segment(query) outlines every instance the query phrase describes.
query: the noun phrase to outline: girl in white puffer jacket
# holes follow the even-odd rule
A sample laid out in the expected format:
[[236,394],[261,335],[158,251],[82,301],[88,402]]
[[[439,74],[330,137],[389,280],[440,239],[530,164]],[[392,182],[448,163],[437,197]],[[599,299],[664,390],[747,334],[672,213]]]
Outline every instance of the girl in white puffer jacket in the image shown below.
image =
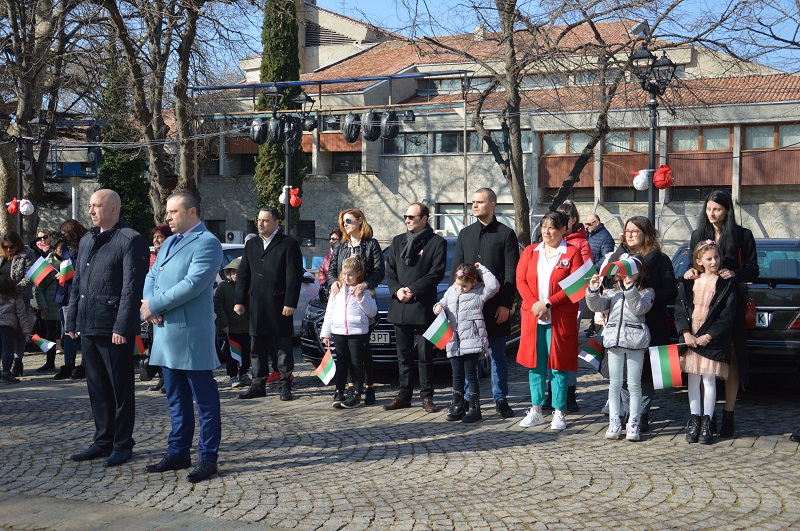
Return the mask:
[[[368,348],[370,320],[377,315],[377,307],[372,291],[365,288],[362,284],[365,277],[365,265],[359,256],[353,256],[344,260],[341,268],[340,279],[342,286],[336,294],[332,294],[329,298],[320,336],[328,349],[332,338],[336,352],[336,390],[332,407],[337,408],[353,408],[360,405],[364,384],[363,361]],[[345,397],[345,390],[349,371],[353,381],[352,391]]]
[[483,305],[499,291],[499,283],[495,276],[485,267],[478,263],[477,264],[461,264],[456,268],[454,284],[450,286],[442,298],[434,307],[434,313],[438,314],[444,311],[454,332],[453,336],[446,346],[447,355],[450,360],[453,374],[453,400],[445,420],[451,421],[460,420],[466,423],[473,423],[482,419],[479,401],[480,397],[479,392],[469,393],[469,412],[466,412],[463,390],[466,378],[470,390],[479,391],[477,368],[480,358],[488,352],[488,336],[483,315]]

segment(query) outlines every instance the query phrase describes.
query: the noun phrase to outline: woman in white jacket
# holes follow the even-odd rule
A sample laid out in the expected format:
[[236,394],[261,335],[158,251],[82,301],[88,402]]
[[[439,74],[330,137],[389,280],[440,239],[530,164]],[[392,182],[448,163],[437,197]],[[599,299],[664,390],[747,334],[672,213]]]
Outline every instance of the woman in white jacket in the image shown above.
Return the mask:
[[[342,287],[336,294],[330,295],[320,336],[328,349],[332,339],[335,346],[336,356],[336,391],[332,405],[335,408],[352,408],[360,406],[364,383],[364,357],[368,348],[370,320],[377,315],[377,307],[373,294],[363,283],[365,276],[365,265],[359,256],[351,256],[343,261],[339,280]],[[353,383],[349,393],[344,395],[348,377],[348,371],[351,375]]]

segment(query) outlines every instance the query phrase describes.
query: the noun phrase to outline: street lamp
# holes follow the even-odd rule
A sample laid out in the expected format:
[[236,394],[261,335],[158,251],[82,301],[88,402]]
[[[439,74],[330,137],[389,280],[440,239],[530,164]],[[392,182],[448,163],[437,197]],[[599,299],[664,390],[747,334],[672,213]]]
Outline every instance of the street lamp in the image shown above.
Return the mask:
[[41,140],[49,124],[44,118],[37,117],[30,121],[30,125],[37,127],[37,137],[27,137],[20,135],[8,135],[7,129],[12,120],[12,116],[6,113],[0,112],[0,124],[2,124],[2,128],[0,128],[0,142],[16,142],[16,154],[17,186],[17,197],[18,205],[16,217],[17,223],[17,231],[24,242],[24,234],[21,209],[21,204],[23,192],[23,176],[25,169],[25,142],[28,141],[34,143]]
[[318,122],[311,114],[315,100],[304,91],[292,99],[293,103],[299,107],[298,111],[299,117],[277,113],[286,96],[283,86],[272,85],[265,92],[265,96],[272,101],[272,115],[266,127],[262,118],[257,118],[251,123],[250,137],[255,143],[260,145],[268,141],[272,143],[282,145],[285,156],[285,181],[283,190],[285,203],[285,234],[290,235],[290,194],[291,186],[292,158],[295,148],[300,144],[303,131],[312,131],[317,128]]
[[655,226],[655,188],[653,182],[653,177],[656,167],[656,133],[658,125],[657,96],[663,95],[668,84],[674,77],[676,66],[667,56],[665,52],[659,59],[643,45],[629,57],[635,74],[639,80],[642,89],[650,94],[650,99],[648,103],[650,122],[650,133],[648,177],[649,181],[648,194],[648,217]]

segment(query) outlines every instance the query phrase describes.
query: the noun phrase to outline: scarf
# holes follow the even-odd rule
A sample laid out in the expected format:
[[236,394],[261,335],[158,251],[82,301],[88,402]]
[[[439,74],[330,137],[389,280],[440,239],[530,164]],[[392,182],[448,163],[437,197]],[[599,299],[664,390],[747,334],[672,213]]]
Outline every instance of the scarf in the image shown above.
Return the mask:
[[422,248],[423,244],[422,242],[427,241],[428,234],[432,233],[432,228],[427,224],[423,229],[416,233],[408,231],[405,236],[405,245],[401,253],[401,257],[404,261],[405,265],[410,265],[413,257],[419,254],[419,250]]

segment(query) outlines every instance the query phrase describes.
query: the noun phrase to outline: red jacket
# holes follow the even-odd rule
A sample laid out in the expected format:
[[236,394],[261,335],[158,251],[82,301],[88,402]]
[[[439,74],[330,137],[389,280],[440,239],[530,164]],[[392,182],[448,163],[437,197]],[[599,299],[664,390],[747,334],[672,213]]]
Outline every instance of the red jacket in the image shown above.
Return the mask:
[[[558,283],[579,269],[584,262],[579,248],[567,243],[565,254],[561,256],[550,277],[550,297],[552,325],[551,344],[548,367],[555,370],[566,371],[578,371],[578,334],[579,328],[577,318],[579,304],[571,302]],[[532,305],[538,301],[538,273],[537,268],[539,253],[535,250],[538,245],[530,245],[521,254],[516,273],[516,284],[522,299],[521,310],[521,335],[517,358],[518,363],[529,368],[536,368],[536,351],[537,318],[532,312]]]
[[589,245],[586,231],[582,224],[580,224],[578,229],[571,233],[564,236],[564,239],[568,244],[578,248],[585,264],[586,261],[592,260],[593,257],[590,245]]

